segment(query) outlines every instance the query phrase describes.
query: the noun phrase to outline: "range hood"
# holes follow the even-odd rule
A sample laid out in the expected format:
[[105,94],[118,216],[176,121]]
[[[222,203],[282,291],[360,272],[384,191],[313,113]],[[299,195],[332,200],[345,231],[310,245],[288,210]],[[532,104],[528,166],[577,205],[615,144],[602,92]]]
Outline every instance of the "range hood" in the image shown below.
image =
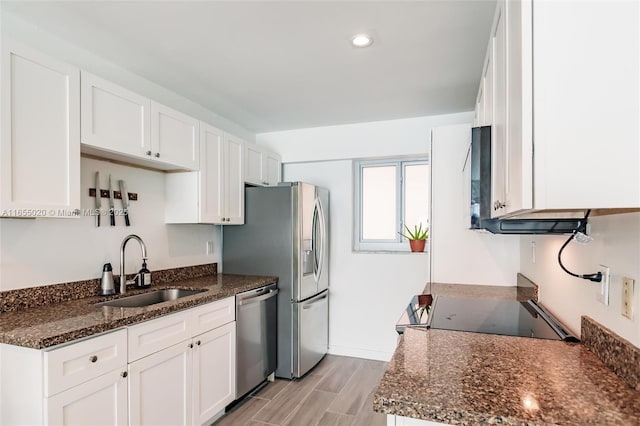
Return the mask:
[[580,227],[584,219],[485,219],[481,221],[481,229],[484,229],[494,234],[570,234]]
[[571,234],[586,220],[582,217],[578,218],[529,218],[507,219],[491,219],[491,156],[491,126],[472,128],[472,141],[467,154],[464,169],[466,175],[470,177],[470,205],[471,217],[469,225],[470,229],[486,230],[494,234]]

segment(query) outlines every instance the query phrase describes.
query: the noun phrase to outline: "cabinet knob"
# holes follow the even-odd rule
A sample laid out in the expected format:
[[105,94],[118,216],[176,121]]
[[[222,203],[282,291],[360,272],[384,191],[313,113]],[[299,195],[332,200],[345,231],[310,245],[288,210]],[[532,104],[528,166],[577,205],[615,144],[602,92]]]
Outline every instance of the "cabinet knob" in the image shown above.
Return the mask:
[[126,378],[128,375],[128,373],[129,372],[125,371],[121,373],[121,377]]
[[93,363],[97,362],[98,358],[96,355],[94,355],[89,358],[92,363]]
[[146,155],[151,156],[152,155],[152,151],[151,150],[147,150],[149,151],[146,151]]
[[193,348],[194,345],[191,343],[187,346],[190,348]]
[[160,157],[160,153],[159,152],[155,154],[155,157],[158,158]]
[[195,343],[199,346],[201,345],[201,341],[199,340]]

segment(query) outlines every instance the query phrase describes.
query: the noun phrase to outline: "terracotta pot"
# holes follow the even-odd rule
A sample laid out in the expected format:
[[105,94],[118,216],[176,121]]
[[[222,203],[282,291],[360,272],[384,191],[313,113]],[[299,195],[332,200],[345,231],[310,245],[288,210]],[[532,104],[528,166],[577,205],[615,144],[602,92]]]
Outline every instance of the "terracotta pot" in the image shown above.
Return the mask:
[[425,247],[426,241],[427,240],[409,240],[410,246],[412,252],[423,252]]

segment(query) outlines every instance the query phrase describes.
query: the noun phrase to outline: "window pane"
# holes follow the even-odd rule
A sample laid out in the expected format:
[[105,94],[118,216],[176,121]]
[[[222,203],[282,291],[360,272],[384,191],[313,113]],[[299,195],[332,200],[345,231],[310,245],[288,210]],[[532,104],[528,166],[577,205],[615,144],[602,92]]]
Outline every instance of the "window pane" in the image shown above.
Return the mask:
[[396,166],[373,166],[362,168],[362,240],[394,240],[397,238],[396,229]]
[[405,165],[404,170],[404,222],[411,230],[416,225],[422,224],[423,228],[428,225],[428,211],[429,189],[429,166],[426,164],[415,164],[413,165]]

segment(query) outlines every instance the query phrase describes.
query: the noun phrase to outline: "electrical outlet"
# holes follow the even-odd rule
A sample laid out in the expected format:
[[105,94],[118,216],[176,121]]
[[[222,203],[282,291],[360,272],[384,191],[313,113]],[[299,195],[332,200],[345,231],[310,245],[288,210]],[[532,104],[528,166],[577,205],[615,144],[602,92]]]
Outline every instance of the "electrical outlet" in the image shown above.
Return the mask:
[[536,242],[534,241],[532,241],[531,246],[531,260],[534,265],[536,262]]
[[622,282],[623,282],[622,289],[622,301],[621,314],[631,320],[633,320],[633,312],[634,290],[634,280],[627,277],[623,277]]
[[610,278],[610,268],[604,265],[600,265],[598,270],[602,275],[602,279],[600,283],[600,290],[597,296],[597,300],[607,306],[609,305],[609,300]]
[[207,241],[206,244],[206,254],[208,255],[213,254],[214,250],[214,242],[212,241]]

